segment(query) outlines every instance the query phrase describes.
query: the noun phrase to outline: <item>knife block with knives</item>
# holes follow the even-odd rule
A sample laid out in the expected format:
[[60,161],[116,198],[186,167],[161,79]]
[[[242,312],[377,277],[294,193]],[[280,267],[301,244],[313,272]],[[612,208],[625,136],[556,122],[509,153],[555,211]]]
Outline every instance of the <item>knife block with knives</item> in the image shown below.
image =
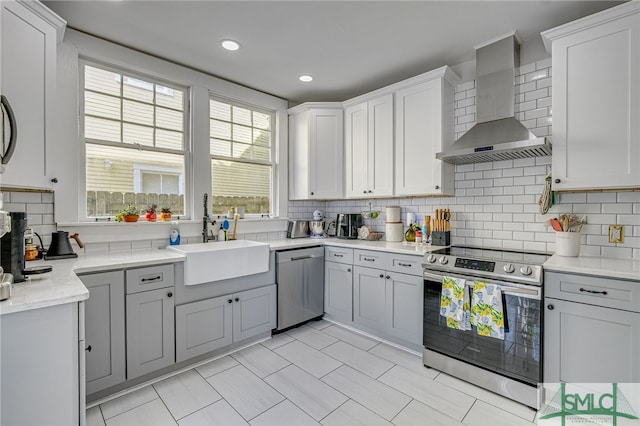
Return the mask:
[[432,223],[431,230],[432,244],[440,246],[446,246],[450,245],[451,238],[451,227],[450,223],[451,215],[450,209],[436,209],[435,214],[435,218]]

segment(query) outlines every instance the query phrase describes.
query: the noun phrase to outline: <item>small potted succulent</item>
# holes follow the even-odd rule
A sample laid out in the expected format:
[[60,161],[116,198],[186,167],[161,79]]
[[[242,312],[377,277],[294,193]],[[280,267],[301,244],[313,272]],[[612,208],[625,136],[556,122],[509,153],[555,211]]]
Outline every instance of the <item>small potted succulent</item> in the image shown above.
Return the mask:
[[125,208],[121,210],[116,216],[116,221],[119,222],[123,221],[128,222],[137,222],[139,218],[139,213],[138,209],[134,206],[128,204]]
[[157,218],[156,212],[157,206],[157,204],[151,204],[151,205],[147,207],[145,217],[147,221],[151,222],[155,222]]
[[164,207],[161,209],[161,213],[160,217],[162,221],[171,221],[172,214],[170,208],[168,207]]

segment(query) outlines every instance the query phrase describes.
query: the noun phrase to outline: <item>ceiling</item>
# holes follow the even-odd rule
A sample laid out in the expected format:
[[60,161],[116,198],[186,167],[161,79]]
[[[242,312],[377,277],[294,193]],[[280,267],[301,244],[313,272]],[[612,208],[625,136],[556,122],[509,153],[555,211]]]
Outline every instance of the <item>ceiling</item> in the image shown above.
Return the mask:
[[[460,64],[475,59],[473,46],[515,29],[525,42],[537,40],[542,31],[616,5],[615,1],[343,1],[168,1],[86,1],[44,1],[47,6],[66,20],[69,27],[107,39],[288,100],[292,105],[306,101],[341,101],[444,65]],[[220,48],[219,41],[227,38],[236,39],[243,47],[234,53]],[[314,76],[314,82],[302,83],[297,79],[302,73]]]

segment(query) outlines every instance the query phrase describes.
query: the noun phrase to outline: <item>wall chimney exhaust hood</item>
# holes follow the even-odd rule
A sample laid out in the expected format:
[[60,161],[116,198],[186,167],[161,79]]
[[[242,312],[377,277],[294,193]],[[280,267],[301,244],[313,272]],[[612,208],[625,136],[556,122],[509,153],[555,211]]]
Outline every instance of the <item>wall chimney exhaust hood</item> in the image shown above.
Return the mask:
[[519,44],[516,38],[518,34],[514,32],[476,47],[476,110],[477,124],[455,142],[447,146],[444,151],[436,154],[436,158],[449,163],[463,164],[525,158],[551,155],[551,142],[546,138],[536,136],[515,118],[515,69],[519,64]]

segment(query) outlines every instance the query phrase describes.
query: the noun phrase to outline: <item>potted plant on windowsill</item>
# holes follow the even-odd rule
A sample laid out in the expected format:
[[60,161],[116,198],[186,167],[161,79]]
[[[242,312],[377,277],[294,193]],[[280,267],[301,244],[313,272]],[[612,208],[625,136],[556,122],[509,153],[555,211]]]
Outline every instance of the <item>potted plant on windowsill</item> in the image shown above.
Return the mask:
[[137,222],[139,218],[139,213],[138,208],[129,204],[116,215],[116,221],[119,222],[123,221],[128,222]]
[[147,207],[145,217],[148,222],[155,222],[157,218],[156,212],[157,206],[157,204],[151,204],[151,205]]
[[161,212],[160,217],[162,221],[167,221],[165,222],[171,221],[172,213],[169,207],[163,207],[161,210]]

